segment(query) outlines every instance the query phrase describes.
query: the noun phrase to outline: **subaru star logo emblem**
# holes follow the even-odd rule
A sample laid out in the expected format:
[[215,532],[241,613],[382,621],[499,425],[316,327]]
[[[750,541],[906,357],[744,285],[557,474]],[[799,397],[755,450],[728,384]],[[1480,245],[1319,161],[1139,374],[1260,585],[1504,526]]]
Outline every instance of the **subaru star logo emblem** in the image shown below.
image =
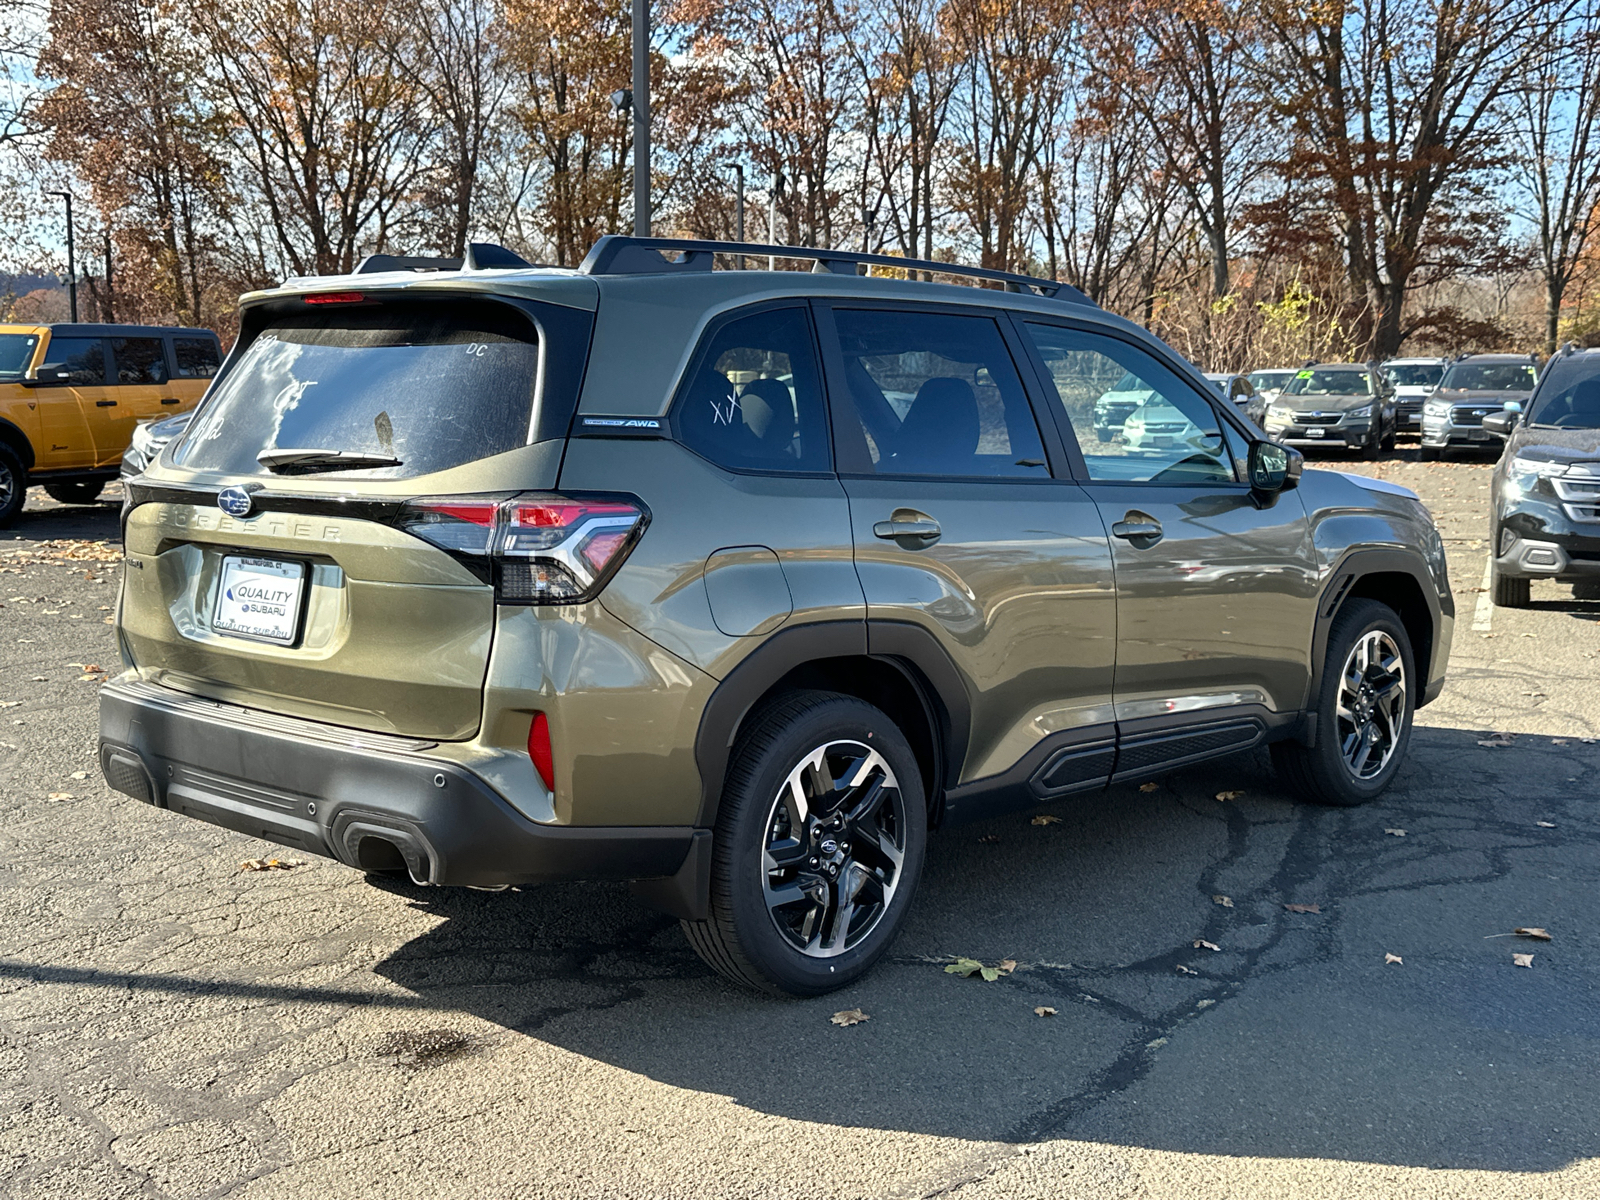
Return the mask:
[[222,489],[217,496],[217,506],[226,514],[232,517],[241,518],[249,514],[252,507],[252,500],[248,491],[243,487],[235,485]]

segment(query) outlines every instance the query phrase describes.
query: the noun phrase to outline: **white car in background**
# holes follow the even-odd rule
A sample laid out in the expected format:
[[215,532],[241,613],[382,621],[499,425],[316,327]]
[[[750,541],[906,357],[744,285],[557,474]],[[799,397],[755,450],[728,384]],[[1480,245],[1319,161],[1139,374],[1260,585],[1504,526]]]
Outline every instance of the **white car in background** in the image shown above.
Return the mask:
[[1382,364],[1380,369],[1394,390],[1399,424],[1400,429],[1421,428],[1424,403],[1437,389],[1448,365],[1448,359],[1433,357],[1394,358]]
[[1155,391],[1131,372],[1126,372],[1114,387],[1101,395],[1094,407],[1094,427],[1097,438],[1102,442],[1108,442],[1124,432],[1124,423],[1136,409],[1155,396]]

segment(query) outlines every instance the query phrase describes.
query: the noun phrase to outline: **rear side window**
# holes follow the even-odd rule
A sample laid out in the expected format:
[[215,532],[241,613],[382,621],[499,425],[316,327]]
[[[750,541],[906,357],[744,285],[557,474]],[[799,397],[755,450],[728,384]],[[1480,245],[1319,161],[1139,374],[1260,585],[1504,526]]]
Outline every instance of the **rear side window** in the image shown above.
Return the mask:
[[253,340],[192,423],[174,460],[183,466],[242,474],[269,474],[257,457],[272,451],[300,450],[399,459],[399,465],[346,467],[337,472],[381,478],[406,478],[443,470],[514,449],[528,442],[540,360],[536,326],[514,309],[490,303],[452,302],[447,306],[410,304],[299,314],[274,321]]
[[677,402],[674,421],[680,441],[717,464],[735,470],[827,472],[830,468],[826,425],[809,314],[803,307],[766,310],[726,322],[714,331]]
[[168,372],[164,346],[161,338],[114,338],[112,344],[116,382],[123,385],[160,384],[167,382]]
[[1047,478],[1049,474],[1039,432],[1013,361],[996,323],[991,318],[938,313],[835,309],[845,379],[875,473],[889,475],[1025,478]]
[[173,338],[173,345],[177,378],[212,378],[220,368],[220,358],[218,344],[211,339],[193,338]]
[[47,347],[44,365],[67,372],[69,377],[62,382],[72,385],[83,386],[104,385],[106,381],[104,342],[99,338],[62,337],[52,339]]

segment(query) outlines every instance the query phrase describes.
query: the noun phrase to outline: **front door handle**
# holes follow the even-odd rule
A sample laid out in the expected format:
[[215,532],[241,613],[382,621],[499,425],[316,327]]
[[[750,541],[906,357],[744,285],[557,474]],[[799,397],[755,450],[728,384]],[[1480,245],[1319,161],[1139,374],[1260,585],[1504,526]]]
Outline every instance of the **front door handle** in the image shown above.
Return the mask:
[[172,397],[170,398],[163,398],[158,402],[162,405],[175,405],[181,402],[179,398]]
[[1155,544],[1163,535],[1162,527],[1159,522],[1143,514],[1129,512],[1124,519],[1112,525],[1111,531],[1114,536],[1128,541],[1142,549]]
[[112,400],[99,400],[95,402],[97,407],[112,407],[117,406],[118,401]]
[[876,522],[873,527],[874,537],[885,540],[892,540],[905,549],[919,549],[934,544],[942,535],[941,527],[936,520],[923,514],[908,510],[897,510],[889,520]]

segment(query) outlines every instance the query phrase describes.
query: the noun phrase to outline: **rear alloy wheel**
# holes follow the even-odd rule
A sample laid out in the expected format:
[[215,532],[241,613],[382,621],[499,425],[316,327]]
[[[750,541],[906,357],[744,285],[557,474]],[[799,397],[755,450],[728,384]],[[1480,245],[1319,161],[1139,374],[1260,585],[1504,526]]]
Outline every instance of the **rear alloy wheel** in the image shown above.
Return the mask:
[[761,715],[735,748],[717,820],[708,920],[682,923],[689,941],[709,965],[731,980],[760,990],[797,996],[818,995],[849,984],[864,975],[897,935],[919,877],[927,834],[926,802],[917,762],[902,734],[882,712],[855,698],[824,692],[803,692],[789,696]]
[[1518,578],[1502,575],[1497,569],[1491,575],[1491,591],[1493,603],[1498,607],[1513,608],[1527,608],[1531,602],[1531,580],[1527,578]]
[[1410,741],[1414,703],[1414,657],[1406,630],[1393,610],[1374,600],[1360,599],[1348,602],[1340,612],[1330,632],[1324,670],[1316,700],[1316,744],[1309,748],[1292,741],[1273,745],[1274,764],[1284,782],[1307,799],[1324,804],[1352,806],[1374,799],[1393,779]]
[[9,447],[0,443],[0,529],[12,527],[25,502],[27,485],[25,472],[19,460]]
[[94,481],[46,484],[43,488],[49,496],[61,503],[68,504],[90,504],[97,501],[105,486],[105,481]]

